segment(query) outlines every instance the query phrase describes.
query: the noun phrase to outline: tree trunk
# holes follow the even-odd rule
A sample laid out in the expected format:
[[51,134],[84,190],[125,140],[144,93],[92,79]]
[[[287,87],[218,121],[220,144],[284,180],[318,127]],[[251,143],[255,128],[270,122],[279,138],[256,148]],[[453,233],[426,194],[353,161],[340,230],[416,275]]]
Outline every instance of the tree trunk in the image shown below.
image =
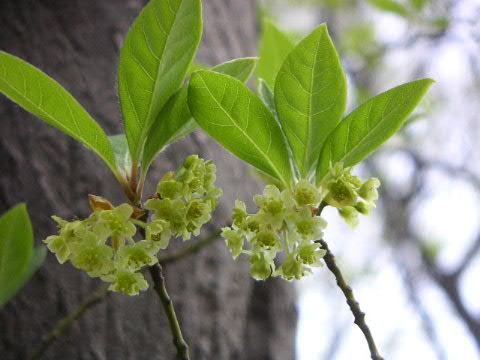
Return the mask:
[[[248,273],[248,264],[244,258],[233,261],[222,241],[217,241],[197,254],[167,266],[167,284],[191,350],[192,359],[293,359],[295,316],[293,289],[284,281],[253,282]],[[66,87],[104,127],[108,134],[120,133],[122,129],[116,92],[116,73],[119,49],[129,26],[145,2],[137,0],[1,0],[0,5],[0,48],[21,57],[39,67]],[[117,203],[125,201],[116,181],[107,168],[90,152],[71,139],[2,98],[0,104],[0,214],[22,200],[27,203],[32,219],[37,242],[56,231],[50,214],[67,218],[89,216],[87,193],[103,195]],[[135,298],[114,294],[80,318],[45,354],[44,359],[173,359],[175,351],[159,299],[152,288]],[[65,316],[104,284],[67,265],[60,265],[50,253],[43,267],[10,303],[0,311],[0,358],[4,360],[25,359],[39,346],[40,340],[58,319]],[[211,65],[234,57],[255,55],[256,31],[255,4],[253,0],[204,0],[204,41],[199,55],[201,61]],[[248,199],[262,188],[248,174],[247,167],[215,144],[200,130],[170,148],[157,160],[146,194],[151,191],[163,172],[175,169],[188,154],[197,153],[207,159],[214,159],[218,167],[218,181],[225,193],[215,217],[215,226],[226,225],[235,198]],[[176,243],[174,249],[187,245]]]

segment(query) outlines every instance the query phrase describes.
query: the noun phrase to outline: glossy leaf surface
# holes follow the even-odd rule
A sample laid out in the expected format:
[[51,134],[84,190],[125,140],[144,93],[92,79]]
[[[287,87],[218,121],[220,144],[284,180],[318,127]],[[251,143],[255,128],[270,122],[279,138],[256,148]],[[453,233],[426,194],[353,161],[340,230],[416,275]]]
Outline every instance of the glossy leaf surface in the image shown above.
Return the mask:
[[126,38],[120,55],[119,74],[119,94],[125,126],[125,130],[133,163],[137,163],[140,158],[149,130],[161,110],[171,96],[179,89],[192,62],[201,39],[202,28],[201,7],[201,0],[152,0],[142,11],[135,21]]
[[371,99],[359,107],[346,117],[327,139],[322,149],[317,171],[317,184],[320,184],[327,174],[331,165],[342,161],[345,167],[351,167],[365,158],[374,151],[399,130],[409,116],[413,111],[433,82],[431,79],[423,79],[401,85],[385,92]]
[[189,88],[189,106],[195,119],[202,128],[211,136],[227,149],[243,160],[271,176],[281,181],[285,184],[290,185],[292,180],[292,172],[286,144],[282,135],[280,127],[267,107],[249,88],[240,81],[229,76],[207,71],[197,71],[192,76]]
[[104,131],[79,103],[58,83],[40,70],[21,59],[10,54],[0,51],[0,92],[22,107],[26,110],[80,142],[103,159],[116,175],[117,173],[115,158],[111,146]]
[[305,179],[315,169],[322,145],[327,137],[339,123],[345,111],[347,91],[346,79],[338,55],[329,35],[325,25],[321,25],[295,47],[293,51],[289,54],[281,68],[275,83],[275,100],[278,117],[282,125],[293,153],[300,175]]

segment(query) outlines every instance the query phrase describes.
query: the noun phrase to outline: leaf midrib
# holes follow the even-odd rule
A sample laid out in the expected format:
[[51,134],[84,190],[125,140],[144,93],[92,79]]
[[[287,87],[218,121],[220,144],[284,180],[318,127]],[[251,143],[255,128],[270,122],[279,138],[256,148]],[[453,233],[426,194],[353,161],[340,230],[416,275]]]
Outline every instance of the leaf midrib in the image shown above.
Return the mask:
[[[64,132],[73,134],[78,137],[79,140],[89,146],[89,148],[93,151],[99,156],[107,163],[112,166],[114,165],[102,154],[96,150],[98,143],[94,144],[84,138],[80,133],[69,128],[64,125],[40,106],[31,100],[18,89],[12,85],[3,77],[3,82],[14,92],[20,97],[26,101],[32,106],[38,109],[41,113],[58,127],[64,131]],[[69,103],[68,105],[68,100],[64,99],[73,117],[76,119],[75,115],[72,111]],[[87,119],[94,121],[89,115]],[[40,83],[39,85],[41,90]],[[24,73],[20,71],[22,74]],[[96,130],[102,130],[101,129]]]
[[303,171],[302,177],[308,175],[309,168],[308,161],[311,155],[310,152],[310,146],[312,139],[314,135],[312,129],[313,117],[312,112],[313,95],[314,73],[316,68],[318,56],[318,51],[320,46],[320,42],[323,38],[324,33],[322,32],[320,37],[317,42],[317,46],[315,50],[314,56],[314,60],[312,65],[310,81],[310,91],[308,94],[308,122],[307,126],[308,128],[307,135],[307,139],[304,156],[302,168],[302,173]]
[[275,172],[281,181],[286,185],[288,185],[284,178],[280,173],[277,168],[270,159],[270,157],[265,154],[263,150],[259,148],[256,144],[245,132],[241,127],[239,127],[230,115],[224,108],[222,104],[218,102],[216,98],[210,90],[205,81],[201,75],[202,74],[198,74],[198,75],[202,81],[205,86],[205,88],[218,106],[225,114],[230,120],[235,127],[242,133],[265,158],[271,167]]
[[[136,153],[131,155],[134,160],[139,158],[144,146],[146,142],[146,135],[148,134],[149,128],[153,123],[155,119],[152,119],[152,114],[153,104],[159,90],[161,81],[159,81],[158,76],[163,63],[163,57],[168,41],[170,37],[178,15],[183,5],[185,0],[182,0],[178,10],[174,14],[172,24],[168,30],[168,34],[160,24],[160,20],[158,18],[157,9],[153,8],[155,19],[156,17],[156,22],[161,31],[165,33],[165,43],[159,56],[152,54],[157,64],[154,80],[150,80],[153,84],[153,90],[149,99],[147,116],[143,125],[140,121],[135,104],[132,102],[130,94],[130,87],[127,88],[127,94],[135,113],[137,120],[141,125],[141,130],[139,139],[144,139],[143,144],[136,141]],[[149,43],[144,33],[146,46],[151,50]],[[144,24],[145,18],[142,18],[142,32],[144,32]]]

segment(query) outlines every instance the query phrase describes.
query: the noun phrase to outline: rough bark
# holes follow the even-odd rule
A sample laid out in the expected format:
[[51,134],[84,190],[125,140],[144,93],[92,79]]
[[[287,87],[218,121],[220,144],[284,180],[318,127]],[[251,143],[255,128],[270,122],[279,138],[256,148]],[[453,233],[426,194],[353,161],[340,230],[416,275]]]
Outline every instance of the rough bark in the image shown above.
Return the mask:
[[[256,283],[249,278],[247,262],[241,259],[234,262],[220,240],[194,256],[166,267],[167,282],[194,359],[292,359],[295,316],[293,290],[287,283],[279,281]],[[115,86],[118,50],[129,25],[145,2],[137,0],[120,1],[116,0],[1,0],[0,5],[0,48],[23,58],[41,68],[69,89],[110,134],[122,132]],[[117,202],[124,200],[110,171],[85,148],[2,98],[0,102],[0,213],[22,200],[28,203],[38,241],[56,230],[48,215],[53,214],[68,218],[88,215],[87,193],[103,195]],[[136,297],[113,295],[84,316],[46,352],[45,359],[174,359],[174,350],[159,300],[153,290]],[[68,265],[60,265],[51,254],[45,264],[28,285],[0,313],[0,359],[25,359],[38,346],[40,339],[57,319],[64,316],[102,284]],[[235,57],[255,55],[256,27],[254,0],[204,0],[205,32],[199,58],[209,65]],[[226,191],[216,217],[216,225],[224,225],[236,197],[246,198],[260,190],[260,185],[249,177],[247,168],[198,131],[193,135],[169,148],[157,162],[151,176],[158,180],[163,172],[177,167],[187,154],[197,153],[218,163],[219,183]]]

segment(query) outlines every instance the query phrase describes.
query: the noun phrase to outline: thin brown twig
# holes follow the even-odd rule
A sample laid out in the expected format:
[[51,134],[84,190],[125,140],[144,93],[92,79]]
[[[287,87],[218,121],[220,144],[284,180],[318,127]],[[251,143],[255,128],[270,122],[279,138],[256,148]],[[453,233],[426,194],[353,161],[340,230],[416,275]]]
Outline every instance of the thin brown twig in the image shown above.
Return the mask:
[[327,243],[323,239],[317,241],[326,252],[324,259],[328,269],[332,272],[335,277],[337,285],[342,291],[345,296],[347,302],[354,317],[354,322],[360,329],[364,335],[369,347],[371,358],[373,360],[384,360],[377,349],[374,339],[368,326],[365,320],[365,313],[361,311],[358,301],[355,298],[352,290],[345,280],[340,270],[336,264],[335,258],[333,254],[330,250]]
[[177,360],[189,360],[189,348],[183,336],[178,319],[176,315],[173,303],[167,291],[162,266],[158,263],[149,268],[154,284],[154,288],[159,296],[168,319],[173,340],[173,343],[177,350]]
[[40,359],[46,351],[64,332],[68,328],[88,310],[92,308],[108,297],[110,293],[107,289],[107,285],[105,287],[97,291],[89,298],[84,302],[77,307],[72,313],[63,318],[59,320],[51,330],[42,340],[41,346],[38,349],[29,359],[32,360]]

